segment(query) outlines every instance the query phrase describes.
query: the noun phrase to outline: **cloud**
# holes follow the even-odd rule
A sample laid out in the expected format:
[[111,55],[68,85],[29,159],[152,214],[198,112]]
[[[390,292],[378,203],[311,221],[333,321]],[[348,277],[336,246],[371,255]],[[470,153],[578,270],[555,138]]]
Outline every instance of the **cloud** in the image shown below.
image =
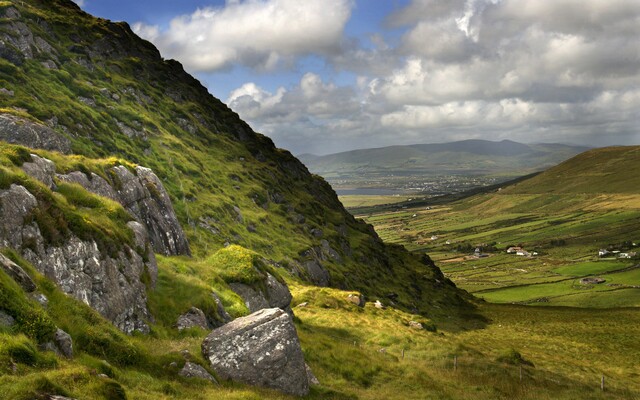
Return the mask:
[[85,5],[85,0],[71,0],[73,1],[80,7],[84,7]]
[[[214,71],[239,65],[263,72],[292,67],[301,56],[317,55],[329,65],[321,71],[346,71],[354,80],[338,85],[322,74],[308,72],[290,86],[268,91],[255,82],[247,82],[231,92],[226,102],[256,129],[272,137],[278,145],[296,152],[326,153],[354,148],[475,138],[583,143],[589,145],[640,143],[640,49],[636,41],[640,34],[640,2],[625,0],[413,0],[386,18],[380,31],[347,38],[345,29],[356,4],[351,0],[229,0],[223,8],[202,8],[192,14],[175,18],[167,28],[135,24],[135,31],[157,44],[165,56],[177,58],[193,71]],[[359,7],[369,7],[368,2],[358,2]]]
[[165,56],[178,59],[191,71],[215,71],[239,64],[260,70],[272,70],[279,66],[294,63],[296,57],[313,54],[326,56],[340,51],[344,28],[351,15],[353,4],[350,0],[245,0],[228,0],[224,8],[208,7],[198,9],[194,13],[174,18],[167,29],[138,23],[134,24],[134,31],[157,45]]
[[273,94],[261,88],[254,83],[247,83],[232,92],[226,103],[244,119],[250,122],[254,129],[272,137],[278,145],[283,145],[296,152],[326,151],[328,142],[336,143],[334,150],[338,151],[344,141],[355,141],[366,132],[363,122],[367,110],[363,110],[362,100],[357,90],[349,86],[338,86],[332,83],[323,81],[319,75],[307,72],[296,85],[288,89],[280,88]]

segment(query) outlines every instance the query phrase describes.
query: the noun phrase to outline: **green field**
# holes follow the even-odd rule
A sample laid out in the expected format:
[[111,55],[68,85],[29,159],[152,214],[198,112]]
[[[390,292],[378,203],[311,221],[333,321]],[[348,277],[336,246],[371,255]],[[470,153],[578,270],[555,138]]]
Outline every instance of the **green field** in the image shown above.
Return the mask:
[[[491,302],[588,307],[639,306],[640,276],[637,266],[640,259],[599,259],[598,249],[607,248],[638,253],[640,241],[640,195],[634,193],[640,183],[636,175],[622,173],[636,167],[638,147],[624,147],[588,152],[535,177],[490,193],[480,194],[453,203],[408,208],[391,211],[387,208],[360,216],[374,226],[380,237],[389,242],[402,244],[410,250],[429,254],[448,277],[460,287]],[[505,253],[509,246],[520,246],[536,256],[525,257]],[[580,279],[587,276],[602,277],[606,282],[596,285],[581,285]],[[580,173],[586,173],[586,184],[578,184],[571,178]],[[483,258],[473,257],[475,247],[482,249]],[[606,184],[596,185],[595,180],[607,176]],[[598,162],[598,167],[589,168],[588,162]]]
[[339,199],[346,209],[368,207],[390,204],[393,204],[406,201],[412,199],[412,196],[402,195],[340,195]]

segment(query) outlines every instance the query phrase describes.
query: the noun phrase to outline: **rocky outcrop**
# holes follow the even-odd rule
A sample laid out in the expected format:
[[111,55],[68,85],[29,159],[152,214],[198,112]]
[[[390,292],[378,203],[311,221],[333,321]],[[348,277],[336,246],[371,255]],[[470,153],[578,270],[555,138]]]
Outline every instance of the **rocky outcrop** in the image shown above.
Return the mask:
[[139,222],[145,226],[152,244],[155,251],[167,255],[191,255],[187,239],[174,211],[169,195],[158,177],[150,169],[138,166],[133,172],[124,166],[117,166],[110,169],[109,173],[111,182],[94,173],[87,174],[77,171],[62,175],[57,175],[58,179],[79,184],[89,191],[117,201]]
[[117,250],[109,253],[101,251],[96,240],[82,240],[71,231],[56,242],[52,242],[44,236],[39,225],[32,216],[41,206],[35,196],[23,186],[12,184],[8,189],[0,190],[0,246],[14,248],[38,270],[56,283],[66,293],[86,303],[112,322],[124,332],[130,333],[136,330],[145,332],[149,330],[146,321],[152,319],[146,305],[146,288],[143,282],[143,275],[148,274],[154,282],[157,274],[157,266],[154,259],[148,259],[125,243]]
[[44,350],[49,350],[69,359],[73,358],[73,342],[71,336],[63,330],[58,328],[54,334],[53,341],[45,343],[39,346]]
[[40,124],[27,119],[18,117],[10,114],[0,114],[0,140],[14,144],[18,144],[33,148],[38,148],[66,153],[70,153],[71,145],[69,140],[46,125]]
[[276,389],[288,394],[303,396],[309,393],[309,383],[305,363],[299,341],[291,317],[280,309],[275,308],[261,310],[246,317],[239,318],[211,332],[204,341],[202,345],[203,354],[219,377],[249,384]]
[[180,331],[194,327],[198,327],[204,329],[209,329],[210,327],[207,321],[207,319],[203,311],[195,307],[191,307],[187,312],[179,316],[176,324],[176,328]]
[[269,273],[267,273],[263,282],[264,290],[241,283],[230,283],[229,285],[233,291],[239,295],[244,301],[250,312],[254,312],[266,308],[280,308],[288,312],[291,312],[290,304],[292,299],[292,296],[286,284],[282,283]]
[[211,382],[216,384],[218,383],[214,377],[203,367],[197,364],[187,361],[182,369],[178,374],[179,375],[186,378],[197,378],[207,380]]
[[217,314],[220,320],[218,321],[212,321],[214,326],[217,327],[221,326],[229,322],[233,319],[228,313],[225,309],[223,304],[218,295],[214,292],[210,293],[215,301]]
[[36,285],[28,274],[19,266],[10,260],[6,257],[0,253],[0,268],[6,273],[23,288],[26,292],[30,293],[36,291]]
[[56,170],[55,165],[52,161],[38,156],[34,154],[31,154],[31,162],[27,162],[23,163],[22,168],[25,173],[43,183],[51,189],[55,188],[54,178]]

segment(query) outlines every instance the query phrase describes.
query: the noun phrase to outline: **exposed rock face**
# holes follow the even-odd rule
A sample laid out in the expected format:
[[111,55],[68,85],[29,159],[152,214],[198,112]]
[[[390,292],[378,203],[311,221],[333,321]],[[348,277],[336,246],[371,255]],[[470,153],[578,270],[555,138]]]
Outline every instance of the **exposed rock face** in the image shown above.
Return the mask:
[[187,239],[174,211],[169,195],[159,179],[150,169],[138,166],[135,170],[135,174],[122,165],[111,168],[112,183],[93,173],[89,177],[85,174],[78,171],[63,175],[58,175],[59,179],[69,182],[78,183],[86,189],[99,195],[110,198],[121,203],[126,210],[133,215],[136,220],[145,226],[155,251],[167,255],[191,255]]
[[54,342],[59,350],[61,354],[67,358],[73,358],[73,348],[72,339],[70,335],[61,329],[58,328],[54,335]]
[[254,312],[266,308],[280,308],[291,313],[290,305],[292,296],[287,286],[276,279],[273,275],[266,273],[266,277],[264,282],[266,290],[264,293],[262,291],[242,283],[230,283],[229,285],[233,291],[237,293],[244,300],[246,305],[250,312]]
[[29,147],[57,151],[64,153],[69,153],[71,146],[69,140],[46,125],[39,124],[29,120],[8,114],[0,114],[0,139],[9,143],[23,145]]
[[312,283],[316,284],[315,285],[324,287],[329,286],[330,282],[330,274],[322,265],[318,260],[310,260],[303,263],[304,267]]
[[37,199],[23,186],[12,184],[7,190],[0,190],[0,246],[13,248],[17,250],[42,273],[58,284],[64,292],[86,303],[127,333],[137,330],[144,332],[149,331],[145,321],[152,319],[146,307],[146,288],[141,279],[144,273],[148,273],[154,281],[157,274],[157,266],[154,259],[145,261],[143,256],[124,243],[116,254],[103,254],[95,241],[84,241],[71,233],[57,244],[48,243],[38,225],[30,216],[39,205]]
[[205,369],[201,366],[197,364],[189,362],[186,362],[183,368],[178,374],[181,376],[188,378],[196,378],[208,380],[216,384],[218,383],[214,377]]
[[229,322],[234,319],[228,314],[228,313],[225,309],[218,295],[214,292],[211,293],[211,294],[216,304],[218,317],[219,316],[221,319],[221,321],[215,321],[213,326],[217,327],[221,326]]
[[32,292],[36,290],[36,285],[28,274],[19,266],[10,260],[6,257],[0,253],[0,268],[2,269],[22,287],[28,293]]
[[303,396],[309,393],[309,382],[301,347],[291,317],[284,311],[277,309],[264,309],[245,317],[239,318],[211,332],[204,341],[202,345],[203,354],[219,377],[258,386],[273,388],[292,395]]
[[199,327],[203,329],[209,329],[210,327],[207,321],[207,319],[203,311],[195,307],[191,307],[187,312],[179,316],[177,321],[176,326],[179,331],[195,327]]
[[31,156],[32,162],[26,162],[22,165],[22,169],[30,176],[42,182],[52,190],[55,186],[54,182],[55,170],[55,165],[52,161],[38,156],[32,153]]

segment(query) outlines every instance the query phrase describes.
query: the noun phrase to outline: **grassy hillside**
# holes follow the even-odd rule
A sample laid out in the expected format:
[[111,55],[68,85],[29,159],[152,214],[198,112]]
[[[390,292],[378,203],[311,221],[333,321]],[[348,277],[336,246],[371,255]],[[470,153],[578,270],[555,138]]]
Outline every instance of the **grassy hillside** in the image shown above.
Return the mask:
[[[450,304],[463,304],[455,290],[431,290],[439,273],[428,261],[385,246],[371,234],[371,229],[345,211],[329,185],[321,178],[313,175],[287,151],[275,148],[270,139],[252,131],[250,127],[172,60],[164,60],[151,44],[137,37],[125,23],[114,23],[88,16],[69,0],[32,0],[21,2],[0,2],[0,15],[16,9],[25,28],[32,34],[25,39],[34,57],[18,57],[16,48],[7,47],[16,57],[0,57],[0,86],[14,95],[2,95],[1,113],[48,125],[71,141],[72,152],[86,157],[78,166],[96,158],[116,157],[153,169],[165,185],[197,259],[204,259],[226,245],[235,244],[255,251],[282,266],[282,274],[305,279],[307,273],[302,266],[309,258],[309,249],[321,247],[324,240],[339,257],[327,257],[321,263],[331,272],[331,286],[359,290],[375,297],[397,292],[399,305],[414,309],[415,299],[422,299],[417,306],[426,312],[433,301],[446,308]],[[2,21],[9,35],[21,35],[8,15]],[[423,286],[408,286],[405,281],[422,281]]]
[[582,194],[587,193],[596,194],[621,193],[638,194],[640,185],[640,175],[636,172],[640,170],[640,146],[629,146],[627,147],[612,147],[587,151],[540,174],[536,177],[507,189],[507,193],[518,194],[540,194],[544,193],[553,194]]
[[[517,302],[536,305],[556,305],[586,307],[640,306],[640,280],[638,259],[620,258],[617,252],[605,258],[597,256],[600,249],[630,253],[637,252],[640,241],[640,199],[638,175],[632,172],[638,169],[640,146],[607,148],[588,151],[536,176],[494,192],[478,195],[445,205],[404,209],[369,215],[366,219],[375,225],[382,238],[390,242],[401,243],[418,252],[427,251],[449,277],[461,287],[488,301],[497,302]],[[511,246],[519,246],[536,256],[518,256],[504,252]],[[582,284],[581,278],[598,277],[605,279],[604,284]],[[473,251],[479,247],[486,257],[476,258]]]
[[[194,257],[160,257],[157,287],[148,293],[150,311],[156,317],[149,335],[127,336],[81,302],[70,298],[10,249],[1,252],[23,267],[50,301],[44,308],[0,270],[0,308],[20,316],[17,326],[0,329],[0,399],[40,399],[51,393],[81,399],[208,399],[290,399],[276,392],[223,381],[220,387],[176,375],[187,360],[208,367],[199,348],[207,332],[197,328],[177,331],[175,319],[194,305],[208,312],[216,307],[210,291],[218,293],[227,311],[236,318],[249,312],[241,300],[226,284],[233,279],[252,283],[256,268],[271,268],[290,284],[297,307],[295,320],[307,361],[323,384],[312,389],[309,399],[395,398],[562,399],[633,399],[640,391],[640,380],[632,370],[637,360],[637,310],[577,312],[481,304],[475,310],[468,302],[469,297],[455,288],[425,256],[410,254],[400,246],[383,244],[367,225],[349,216],[325,181],[312,175],[289,153],[275,148],[269,139],[256,133],[174,62],[162,59],[154,47],[134,35],[126,24],[91,18],[68,0],[0,1],[0,33],[18,37],[15,24],[20,23],[33,35],[33,44],[25,39],[34,57],[21,57],[13,44],[6,45],[0,59],[0,88],[8,89],[1,96],[0,113],[47,125],[70,140],[74,156],[4,144],[0,148],[0,176],[4,185],[18,181],[49,200],[67,217],[80,221],[77,230],[105,242],[129,240],[120,207],[76,188],[59,185],[57,191],[47,190],[18,169],[31,151],[55,161],[58,172],[91,171],[100,174],[116,163],[131,167],[137,164],[153,168],[165,184],[190,241]],[[310,248],[323,247],[323,239],[339,255],[322,261],[332,274],[332,288],[318,288],[308,283],[302,265]],[[74,340],[75,359],[67,360],[36,347],[56,326],[66,330]],[[346,300],[355,290],[365,293],[369,301],[363,309]],[[394,299],[398,308],[376,309],[372,301]],[[602,393],[598,387],[602,373],[607,376],[608,391]],[[409,321],[421,322],[426,329],[409,328]],[[591,324],[596,324],[601,335],[594,338]],[[43,230],[49,221],[37,222]],[[455,356],[459,367],[451,368]],[[267,266],[263,258],[275,261]]]

